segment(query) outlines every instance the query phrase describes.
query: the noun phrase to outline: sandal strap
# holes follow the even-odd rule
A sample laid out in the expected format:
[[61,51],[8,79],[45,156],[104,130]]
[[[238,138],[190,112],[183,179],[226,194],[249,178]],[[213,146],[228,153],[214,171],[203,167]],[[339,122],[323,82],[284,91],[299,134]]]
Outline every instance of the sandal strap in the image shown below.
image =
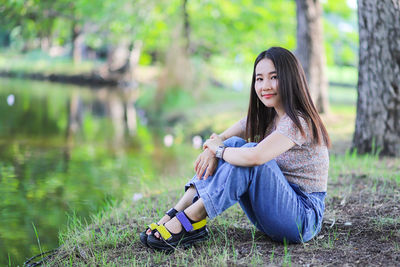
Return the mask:
[[189,232],[193,230],[197,230],[205,226],[207,221],[208,220],[204,219],[198,222],[196,222],[192,224],[186,214],[182,211],[176,215],[176,216],[186,231]]
[[156,227],[156,230],[160,233],[161,237],[165,240],[167,240],[171,237],[172,237],[171,233],[168,231],[164,225],[160,225]]
[[173,216],[174,218],[178,212],[175,208],[172,208],[166,212],[166,216],[167,214],[172,220]]
[[148,229],[149,227],[151,231],[152,229],[152,231],[157,228],[158,224],[154,223],[150,223],[152,224],[148,225]]
[[193,230],[197,230],[205,226],[207,222],[207,221],[208,220],[204,219],[200,221],[192,224],[193,228]]
[[188,232],[193,230],[193,226],[186,215],[182,210],[181,212],[177,213],[176,217],[180,222],[185,230]]

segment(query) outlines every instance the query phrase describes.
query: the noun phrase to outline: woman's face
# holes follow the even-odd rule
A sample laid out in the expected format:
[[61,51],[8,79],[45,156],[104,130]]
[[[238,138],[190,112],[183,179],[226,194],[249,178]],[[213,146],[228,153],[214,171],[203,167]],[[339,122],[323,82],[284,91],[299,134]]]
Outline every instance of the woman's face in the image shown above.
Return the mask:
[[274,65],[272,61],[267,58],[263,58],[257,65],[255,71],[255,90],[258,97],[261,101],[266,107],[274,107],[278,114],[281,114],[282,109],[283,111],[282,103],[278,88],[278,79],[276,70]]

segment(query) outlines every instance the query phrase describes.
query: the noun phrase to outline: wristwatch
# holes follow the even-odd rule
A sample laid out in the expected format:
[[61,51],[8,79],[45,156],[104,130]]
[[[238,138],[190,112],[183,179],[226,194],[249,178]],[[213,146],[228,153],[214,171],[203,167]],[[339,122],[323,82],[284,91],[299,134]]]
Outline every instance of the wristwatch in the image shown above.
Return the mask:
[[222,159],[223,158],[223,154],[226,148],[223,144],[222,146],[218,146],[218,148],[216,150],[215,156],[218,158]]

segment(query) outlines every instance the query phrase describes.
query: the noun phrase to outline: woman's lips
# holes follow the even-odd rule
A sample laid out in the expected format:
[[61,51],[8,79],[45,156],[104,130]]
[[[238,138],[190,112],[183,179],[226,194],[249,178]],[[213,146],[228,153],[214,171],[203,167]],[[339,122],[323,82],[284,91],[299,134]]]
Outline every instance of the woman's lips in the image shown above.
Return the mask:
[[268,99],[272,98],[275,94],[264,94],[266,95],[262,95],[262,97]]

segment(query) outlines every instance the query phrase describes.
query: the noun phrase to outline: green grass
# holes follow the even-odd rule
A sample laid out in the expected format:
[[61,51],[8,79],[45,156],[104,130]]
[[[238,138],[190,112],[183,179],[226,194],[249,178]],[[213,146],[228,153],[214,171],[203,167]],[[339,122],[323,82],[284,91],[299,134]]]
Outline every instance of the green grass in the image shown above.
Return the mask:
[[75,65],[71,58],[67,57],[52,57],[41,51],[32,51],[26,54],[16,53],[8,50],[6,51],[0,51],[0,70],[5,71],[23,73],[32,73],[55,74],[73,75],[82,74],[90,74],[93,69],[102,62],[97,61],[83,61]]
[[344,155],[331,155],[330,160],[330,175],[329,177],[332,182],[337,182],[344,176],[357,176],[374,182],[375,184],[379,182],[394,182],[400,186],[400,174],[399,169],[400,163],[400,159],[396,158],[380,158],[376,155],[367,154],[365,155],[357,155],[356,151],[351,152],[347,151]]
[[32,224],[35,234],[39,248],[40,253],[43,253],[42,248],[40,242],[39,236],[36,228],[33,222],[32,223]]
[[352,88],[335,86],[330,86],[328,91],[330,104],[333,105],[356,105],[357,96],[357,92],[356,87]]
[[326,70],[327,72],[327,76],[329,81],[357,85],[358,76],[358,72],[357,68],[352,67],[348,66],[328,66]]
[[[294,264],[293,257],[298,257],[298,248],[308,254],[314,249],[322,249],[333,252],[337,250],[340,242],[345,242],[352,234],[338,228],[338,221],[332,228],[328,228],[324,234],[303,245],[291,245],[275,243],[270,243],[248,220],[238,205],[234,206],[213,221],[209,221],[210,239],[187,250],[178,250],[171,254],[150,251],[142,246],[139,240],[139,233],[144,230],[148,223],[158,220],[177,200],[179,196],[183,193],[181,189],[175,189],[171,191],[165,191],[134,202],[126,200],[120,203],[109,203],[102,212],[92,216],[89,223],[71,215],[68,230],[60,234],[60,241],[62,245],[56,257],[48,265],[70,265],[74,266],[87,265],[126,266],[159,265],[183,265],[206,266],[245,265],[259,266],[268,262],[272,264],[287,266]],[[391,181],[400,181],[398,171],[395,166],[399,166],[400,161],[392,162],[388,169],[389,159],[380,159],[374,155],[358,156],[353,153],[347,153],[343,155],[331,155],[331,161],[328,203],[337,198],[343,199],[350,196],[355,189],[357,179],[363,179],[365,184],[378,185],[375,189],[371,186],[367,190],[373,194],[386,194],[390,196]],[[397,218],[381,216],[371,220],[371,226],[378,231],[386,227],[393,227],[395,236],[400,222]],[[390,233],[381,237],[390,241]],[[187,180],[181,179],[182,184]]]
[[[210,235],[209,239],[193,248],[186,250],[177,250],[174,254],[170,255],[158,252],[152,252],[142,247],[138,239],[138,233],[144,230],[146,224],[162,216],[165,210],[169,208],[175,199],[171,196],[179,195],[177,191],[163,193],[154,198],[146,199],[133,203],[125,202],[108,206],[104,211],[92,217],[92,224],[82,224],[79,219],[73,218],[67,231],[60,236],[64,243],[56,257],[48,265],[68,265],[71,261],[74,266],[82,264],[87,265],[127,266],[158,265],[170,264],[174,265],[217,266],[226,265],[227,261],[233,264],[241,264],[250,263],[257,266],[263,263],[263,252],[256,246],[260,241],[260,235],[256,236],[255,228],[244,220],[244,215],[238,206],[234,206],[229,212],[209,223]],[[237,257],[238,253],[236,243],[231,236],[233,231],[238,231],[250,237],[248,244],[248,255],[240,260]],[[286,248],[284,263],[290,264],[290,255]],[[231,223],[233,219],[244,224],[245,229]],[[279,258],[274,260],[279,263]]]

